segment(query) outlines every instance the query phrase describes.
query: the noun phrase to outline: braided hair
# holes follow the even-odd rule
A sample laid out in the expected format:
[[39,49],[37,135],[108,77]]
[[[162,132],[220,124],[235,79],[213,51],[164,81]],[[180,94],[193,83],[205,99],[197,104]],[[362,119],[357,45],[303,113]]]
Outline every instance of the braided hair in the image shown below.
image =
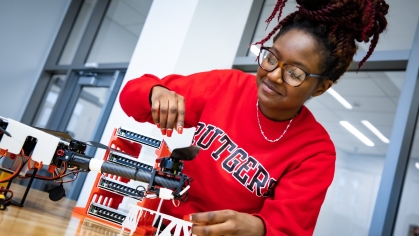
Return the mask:
[[367,43],[370,42],[369,50],[363,59],[358,63],[358,70],[371,55],[377,44],[380,34],[385,30],[387,23],[385,16],[388,12],[389,5],[383,0],[295,0],[299,6],[298,10],[290,14],[280,21],[281,14],[287,0],[278,0],[271,14],[265,23],[269,24],[274,18],[279,11],[278,19],[279,23],[265,38],[254,44],[259,44],[262,46],[267,41],[279,30],[278,34],[274,36],[274,41],[280,36],[291,29],[299,29],[311,34],[317,42],[320,50],[324,59],[323,70],[323,75],[327,77],[333,81],[337,81],[347,69],[352,61],[357,49],[355,41]]

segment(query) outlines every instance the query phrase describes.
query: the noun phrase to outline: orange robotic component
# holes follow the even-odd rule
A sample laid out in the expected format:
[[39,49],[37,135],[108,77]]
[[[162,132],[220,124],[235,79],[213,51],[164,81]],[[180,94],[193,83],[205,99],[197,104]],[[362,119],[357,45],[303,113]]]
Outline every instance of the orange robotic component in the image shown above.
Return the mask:
[[[160,199],[151,199],[139,197],[137,193],[141,190],[145,190],[145,188],[135,188],[131,185],[129,185],[130,179],[120,177],[115,175],[101,174],[97,174],[92,190],[84,207],[75,207],[73,211],[73,216],[83,217],[103,223],[120,229],[123,222],[128,212],[123,210],[118,209],[124,198],[129,197],[138,200],[137,205],[153,210],[157,209]],[[114,129],[108,145],[111,149],[107,150],[103,159],[104,161],[132,167],[141,168],[141,170],[152,170],[158,167],[156,162],[155,167],[140,162],[132,157],[138,157],[144,146],[137,142],[123,138],[118,135],[118,129]],[[156,229],[152,226],[154,219],[154,215],[146,214],[140,219],[135,233],[141,235],[151,235]],[[170,156],[171,152],[164,141],[160,142],[159,148],[154,151],[157,159]]]

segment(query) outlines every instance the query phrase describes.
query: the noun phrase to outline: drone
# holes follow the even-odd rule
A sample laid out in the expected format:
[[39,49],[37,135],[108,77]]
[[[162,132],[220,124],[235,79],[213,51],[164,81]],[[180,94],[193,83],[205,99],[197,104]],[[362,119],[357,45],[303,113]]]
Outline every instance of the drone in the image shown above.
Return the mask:
[[[169,150],[165,142],[151,137],[133,132],[128,129],[121,127],[115,131],[119,137],[142,144],[142,153],[147,153],[147,147],[152,147],[158,157],[154,166],[144,164],[137,162],[132,162],[136,157],[94,141],[85,142],[73,139],[69,134],[62,132],[29,126],[12,119],[0,117],[0,158],[7,158],[15,161],[13,166],[0,166],[1,171],[9,173],[8,177],[2,179],[0,174],[0,183],[8,183],[6,188],[0,186],[0,210],[13,203],[11,199],[14,195],[7,197],[12,180],[17,177],[30,178],[26,191],[20,203],[14,203],[22,207],[33,179],[53,180],[62,184],[49,191],[50,200],[57,201],[66,195],[62,186],[64,176],[74,175],[75,179],[80,172],[93,172],[114,175],[133,180],[148,183],[147,187],[137,189],[130,194],[139,199],[150,197],[155,197],[165,200],[186,200],[190,184],[193,179],[182,173],[184,165],[183,161],[193,160],[199,152],[199,148],[194,146]],[[104,149],[118,158],[103,160],[85,154],[87,146]],[[44,166],[48,166],[48,172],[52,173],[53,177],[37,175],[37,171]]]

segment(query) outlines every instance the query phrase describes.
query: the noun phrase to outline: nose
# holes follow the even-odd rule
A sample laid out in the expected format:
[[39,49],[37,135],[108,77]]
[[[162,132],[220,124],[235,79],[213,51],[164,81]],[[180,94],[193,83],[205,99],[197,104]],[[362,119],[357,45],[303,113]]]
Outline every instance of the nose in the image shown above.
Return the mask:
[[281,67],[277,67],[274,71],[268,73],[267,76],[269,79],[271,81],[275,83],[279,83],[279,84],[283,83],[282,73],[282,69]]

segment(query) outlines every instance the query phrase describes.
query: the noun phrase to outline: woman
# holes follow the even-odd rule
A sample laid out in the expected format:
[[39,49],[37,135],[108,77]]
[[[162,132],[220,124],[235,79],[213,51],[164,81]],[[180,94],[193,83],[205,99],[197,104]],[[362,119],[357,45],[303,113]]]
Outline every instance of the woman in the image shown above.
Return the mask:
[[[163,135],[171,136],[174,129],[181,134],[184,127],[197,127],[193,144],[202,148],[196,159],[185,165],[184,173],[195,179],[189,193],[189,199],[178,208],[168,205],[164,206],[165,213],[179,217],[189,214],[194,225],[192,231],[198,235],[311,235],[327,190],[333,179],[336,155],[334,145],[324,128],[318,123],[304,104],[308,99],[321,95],[337,81],[349,66],[356,51],[355,40],[366,43],[371,39],[370,49],[360,65],[369,57],[378,41],[379,34],[386,28],[388,6],[384,1],[374,0],[298,0],[299,9],[282,20],[268,36],[257,44],[263,45],[279,29],[271,47],[262,47],[258,58],[259,66],[256,77],[234,70],[217,70],[185,76],[169,75],[161,80],[153,75],[145,75],[127,83],[120,95],[120,103],[125,113],[140,122],[154,122],[161,130]],[[267,23],[274,18],[277,12],[281,13],[286,1],[279,0]]]

